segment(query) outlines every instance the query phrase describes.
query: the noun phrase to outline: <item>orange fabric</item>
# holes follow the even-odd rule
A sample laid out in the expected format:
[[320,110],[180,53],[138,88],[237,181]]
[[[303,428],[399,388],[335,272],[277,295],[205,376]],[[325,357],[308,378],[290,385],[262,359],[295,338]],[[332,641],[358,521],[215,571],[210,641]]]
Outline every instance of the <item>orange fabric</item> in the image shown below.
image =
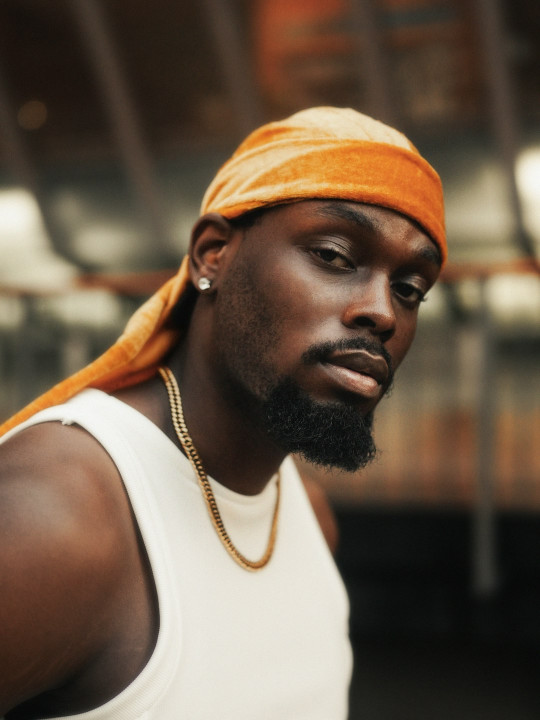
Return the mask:
[[252,209],[311,198],[340,199],[375,204],[395,210],[417,221],[438,246],[444,262],[447,254],[442,186],[438,175],[403,134],[369,117],[350,109],[323,107],[299,112],[285,120],[265,125],[252,133],[222,167],[205,193],[200,213],[215,211],[230,219]]
[[[342,199],[375,204],[398,211],[417,221],[439,247],[444,262],[447,253],[444,226],[444,212],[441,183],[438,176],[403,134],[351,109],[314,108],[296,114],[282,121],[268,124],[252,133],[218,172],[203,198],[201,213],[217,212],[229,218],[237,217],[248,210],[311,198]],[[185,257],[176,276],[163,285],[132,317],[118,341],[94,362],[54,387],[0,426],[0,436],[42,409],[65,401],[86,387],[94,387],[109,391],[140,382],[152,375],[164,357],[179,340],[179,333],[166,326],[171,311],[189,283],[189,260]]]
[[39,411],[53,405],[61,404],[84,388],[95,387],[108,391],[135,384],[151,377],[162,359],[178,341],[178,333],[164,326],[172,309],[189,281],[188,270],[188,258],[185,257],[177,274],[166,283],[146,302],[131,317],[121,337],[102,355],[89,365],[53,387],[6,421],[0,428],[0,437],[12,428],[24,421]]

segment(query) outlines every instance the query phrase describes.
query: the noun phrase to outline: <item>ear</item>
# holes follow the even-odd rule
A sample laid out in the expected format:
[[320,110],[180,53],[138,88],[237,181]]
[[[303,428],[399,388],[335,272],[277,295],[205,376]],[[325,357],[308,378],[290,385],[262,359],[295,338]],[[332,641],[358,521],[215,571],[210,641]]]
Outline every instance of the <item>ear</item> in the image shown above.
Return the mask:
[[218,276],[220,268],[229,250],[232,238],[234,234],[233,229],[227,219],[216,213],[210,213],[202,216],[195,225],[192,232],[189,249],[190,263],[190,274],[193,284],[197,287],[200,279],[204,277],[214,283]]

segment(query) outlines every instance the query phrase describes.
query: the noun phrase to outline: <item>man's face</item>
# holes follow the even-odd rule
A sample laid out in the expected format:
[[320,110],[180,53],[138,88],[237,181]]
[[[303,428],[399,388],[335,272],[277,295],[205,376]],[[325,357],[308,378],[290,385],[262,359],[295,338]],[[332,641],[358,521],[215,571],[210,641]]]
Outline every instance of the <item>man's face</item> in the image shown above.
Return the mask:
[[301,452],[310,461],[351,470],[364,465],[375,453],[370,431],[373,410],[388,388],[394,372],[408,351],[415,333],[419,303],[439,274],[439,251],[414,222],[391,210],[352,202],[312,200],[295,203],[270,210],[246,232],[219,281],[215,319],[215,369],[228,393],[246,407],[257,408],[267,431],[286,452]]

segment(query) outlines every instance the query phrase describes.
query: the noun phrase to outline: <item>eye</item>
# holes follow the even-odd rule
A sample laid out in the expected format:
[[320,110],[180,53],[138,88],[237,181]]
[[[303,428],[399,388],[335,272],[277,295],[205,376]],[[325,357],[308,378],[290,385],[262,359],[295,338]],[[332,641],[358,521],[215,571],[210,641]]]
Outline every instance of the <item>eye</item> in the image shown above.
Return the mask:
[[343,254],[334,249],[328,248],[314,248],[312,252],[325,263],[337,268],[349,269],[353,268],[352,262]]
[[397,296],[406,304],[414,308],[426,299],[426,295],[424,291],[411,283],[405,282],[395,282],[392,287]]

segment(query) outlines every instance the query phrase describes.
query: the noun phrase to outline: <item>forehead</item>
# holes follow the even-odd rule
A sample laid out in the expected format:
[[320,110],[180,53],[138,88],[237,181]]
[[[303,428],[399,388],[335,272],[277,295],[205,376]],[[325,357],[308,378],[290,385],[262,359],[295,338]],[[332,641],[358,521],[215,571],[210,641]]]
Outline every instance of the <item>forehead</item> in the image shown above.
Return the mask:
[[342,232],[362,243],[373,239],[379,243],[382,249],[388,245],[406,246],[413,252],[440,269],[442,257],[438,247],[420,225],[414,220],[394,210],[376,205],[347,201],[328,199],[330,200],[305,200],[275,207],[264,212],[261,218],[275,229],[279,228],[282,234],[287,235],[292,239],[305,233],[329,231]]

